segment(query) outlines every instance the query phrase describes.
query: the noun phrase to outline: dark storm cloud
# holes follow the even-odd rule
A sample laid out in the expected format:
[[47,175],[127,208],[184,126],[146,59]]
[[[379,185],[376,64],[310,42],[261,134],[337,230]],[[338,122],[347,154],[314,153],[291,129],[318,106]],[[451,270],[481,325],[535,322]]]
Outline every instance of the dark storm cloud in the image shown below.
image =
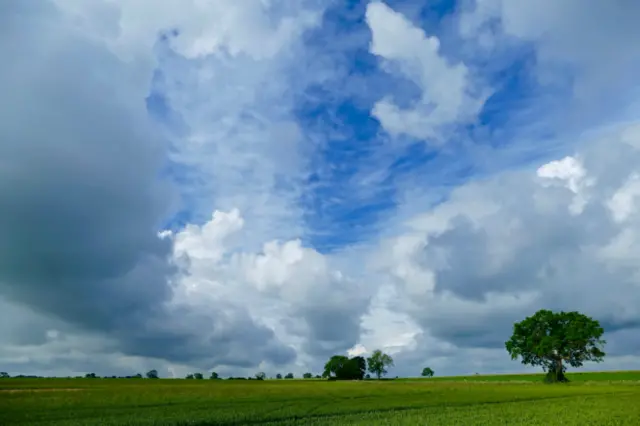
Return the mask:
[[[3,2],[0,32],[0,94],[0,287],[0,294],[11,300],[84,329],[98,332],[119,342],[126,353],[188,362],[210,363],[238,352],[239,344],[246,353],[252,347],[252,358],[242,362],[257,364],[265,357],[280,363],[296,356],[276,341],[271,330],[258,326],[247,318],[229,320],[216,313],[216,306],[206,315],[181,315],[179,310],[166,306],[173,293],[167,279],[177,272],[170,261],[172,241],[157,237],[157,231],[169,213],[176,195],[168,184],[157,179],[165,159],[166,144],[149,122],[144,104],[145,88],[152,69],[144,58],[127,64],[97,40],[84,37],[47,2],[26,6],[21,2]],[[210,333],[223,325],[233,330],[239,338],[220,338]]]

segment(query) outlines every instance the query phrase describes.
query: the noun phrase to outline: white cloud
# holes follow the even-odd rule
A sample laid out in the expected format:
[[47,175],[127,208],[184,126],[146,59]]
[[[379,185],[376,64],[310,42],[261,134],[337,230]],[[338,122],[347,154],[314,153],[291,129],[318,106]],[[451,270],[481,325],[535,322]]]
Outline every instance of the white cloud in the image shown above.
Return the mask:
[[375,103],[372,113],[392,136],[405,134],[417,138],[442,143],[445,139],[446,131],[453,126],[473,121],[483,105],[485,93],[479,93],[466,66],[462,63],[453,64],[440,54],[440,42],[436,36],[427,36],[420,28],[416,27],[402,15],[394,11],[384,3],[376,1],[367,6],[366,19],[372,33],[370,52],[380,57],[385,61],[384,66],[392,72],[397,69],[400,74],[417,85],[421,91],[420,98],[409,108],[399,107],[390,96]]
[[175,283],[175,303],[188,307],[190,311],[203,313],[212,307],[244,312],[259,324],[269,327],[278,339],[296,350],[299,369],[311,369],[327,354],[345,351],[356,342],[360,334],[360,318],[368,304],[369,291],[356,281],[347,277],[332,264],[332,260],[312,249],[303,246],[299,240],[265,242],[261,251],[249,252],[224,244],[229,239],[241,237],[243,220],[236,209],[228,213],[216,211],[209,222],[199,227],[194,225],[189,226],[174,235],[176,255],[183,263],[185,273]]
[[[540,308],[580,310],[600,320],[614,341],[616,330],[640,326],[640,271],[637,265],[640,229],[633,201],[636,195],[636,166],[640,153],[628,143],[628,128],[620,128],[601,139],[586,144],[580,155],[584,162],[568,157],[542,165],[534,172],[528,170],[504,173],[486,181],[467,185],[454,190],[450,198],[431,212],[413,220],[414,229],[382,244],[380,258],[389,259],[382,267],[393,281],[400,300],[395,303],[397,313],[406,313],[428,335],[454,344],[460,348],[475,347],[497,348],[508,338],[511,323]],[[573,208],[576,198],[586,187],[587,181],[590,195],[581,200],[580,209]],[[483,204],[496,205],[493,209],[475,208]],[[593,161],[597,161],[598,170],[589,170]],[[550,185],[548,180],[557,180],[561,185]]]

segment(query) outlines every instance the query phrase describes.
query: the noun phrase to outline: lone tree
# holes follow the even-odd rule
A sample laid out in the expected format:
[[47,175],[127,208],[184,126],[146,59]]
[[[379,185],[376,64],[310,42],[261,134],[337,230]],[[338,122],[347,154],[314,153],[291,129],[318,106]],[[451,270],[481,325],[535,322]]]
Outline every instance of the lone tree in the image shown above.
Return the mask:
[[10,378],[10,375],[6,372],[0,372],[0,378]]
[[153,369],[146,373],[146,377],[149,379],[159,379],[157,370]]
[[425,367],[422,371],[421,376],[424,377],[433,377],[434,373],[434,371],[429,367]]
[[563,312],[555,313],[549,310],[540,310],[533,315],[514,325],[513,334],[510,340],[505,343],[506,348],[513,360],[521,356],[521,363],[536,366],[541,366],[546,373],[545,382],[565,382],[569,380],[565,377],[566,364],[576,367],[581,367],[585,361],[601,362],[606,354],[601,350],[606,342],[601,339],[604,332],[598,321],[577,312]]
[[216,380],[219,379],[219,374],[217,372],[213,371],[212,370],[210,377],[208,377],[212,380]]
[[276,379],[282,379],[282,375],[279,373],[277,374],[276,375]]
[[367,358],[368,371],[376,375],[379,380],[383,374],[384,376],[387,372],[387,367],[395,365],[391,356],[382,352],[381,350],[376,350],[372,353],[371,357]]
[[305,379],[309,379],[313,378],[313,374],[309,372],[307,372],[303,374],[303,378]]
[[262,372],[259,372],[255,374],[256,381],[257,380],[265,380],[266,376],[266,373]]

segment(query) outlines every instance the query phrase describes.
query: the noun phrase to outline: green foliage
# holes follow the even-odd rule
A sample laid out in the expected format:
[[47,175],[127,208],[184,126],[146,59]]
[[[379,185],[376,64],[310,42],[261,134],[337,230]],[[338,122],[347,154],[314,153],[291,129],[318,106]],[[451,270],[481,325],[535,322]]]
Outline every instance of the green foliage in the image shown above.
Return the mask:
[[377,378],[379,379],[387,373],[387,367],[393,366],[394,362],[391,356],[382,352],[381,350],[376,350],[372,353],[371,357],[367,358],[368,371],[376,375]]
[[257,380],[264,380],[266,378],[266,374],[263,372],[259,372],[255,374],[256,381]]
[[10,378],[10,375],[6,372],[0,372],[0,378]]
[[96,374],[94,373],[87,373],[86,375],[85,373],[85,378],[97,378]]
[[425,367],[422,371],[421,376],[423,377],[427,377],[429,378],[434,376],[434,371],[429,367]]
[[293,373],[287,373],[284,377],[284,379],[293,379],[294,377]]
[[277,374],[276,375],[276,379],[282,379],[282,375],[279,373]]
[[186,375],[185,379],[190,379],[188,380],[194,379],[194,375],[193,374],[190,374]]
[[331,378],[339,380],[363,380],[366,369],[366,362],[363,357],[357,356],[350,359],[346,356],[338,355],[333,355],[325,365],[323,375],[324,378]]
[[567,381],[565,374],[567,364],[573,367],[581,367],[585,361],[601,362],[606,354],[601,350],[606,342],[601,339],[604,332],[598,321],[577,312],[562,312],[557,313],[547,310],[541,310],[514,325],[512,337],[504,345],[513,359],[520,357],[523,364],[541,366],[547,374],[545,381],[550,382]]
[[203,378],[203,374],[201,373],[195,373],[193,374],[194,378],[194,379],[198,380],[202,380]]
[[146,377],[150,379],[157,379],[159,378],[157,370],[153,369],[146,373]]
[[313,374],[309,372],[307,372],[303,374],[303,378],[305,379],[309,379],[313,378]]
[[213,371],[212,371],[210,376],[209,378],[213,380],[215,380],[219,379],[219,376],[217,372]]

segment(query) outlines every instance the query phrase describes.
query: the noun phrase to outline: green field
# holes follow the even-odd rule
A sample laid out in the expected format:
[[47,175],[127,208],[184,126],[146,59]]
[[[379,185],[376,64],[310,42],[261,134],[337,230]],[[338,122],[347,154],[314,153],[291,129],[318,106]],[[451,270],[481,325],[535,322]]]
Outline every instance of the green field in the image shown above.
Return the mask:
[[640,372],[604,372],[570,374],[571,384],[544,385],[541,375],[478,376],[423,379],[404,379],[384,381],[339,382],[292,380],[242,381],[210,380],[66,379],[0,379],[0,425],[295,425],[591,425],[640,425]]

